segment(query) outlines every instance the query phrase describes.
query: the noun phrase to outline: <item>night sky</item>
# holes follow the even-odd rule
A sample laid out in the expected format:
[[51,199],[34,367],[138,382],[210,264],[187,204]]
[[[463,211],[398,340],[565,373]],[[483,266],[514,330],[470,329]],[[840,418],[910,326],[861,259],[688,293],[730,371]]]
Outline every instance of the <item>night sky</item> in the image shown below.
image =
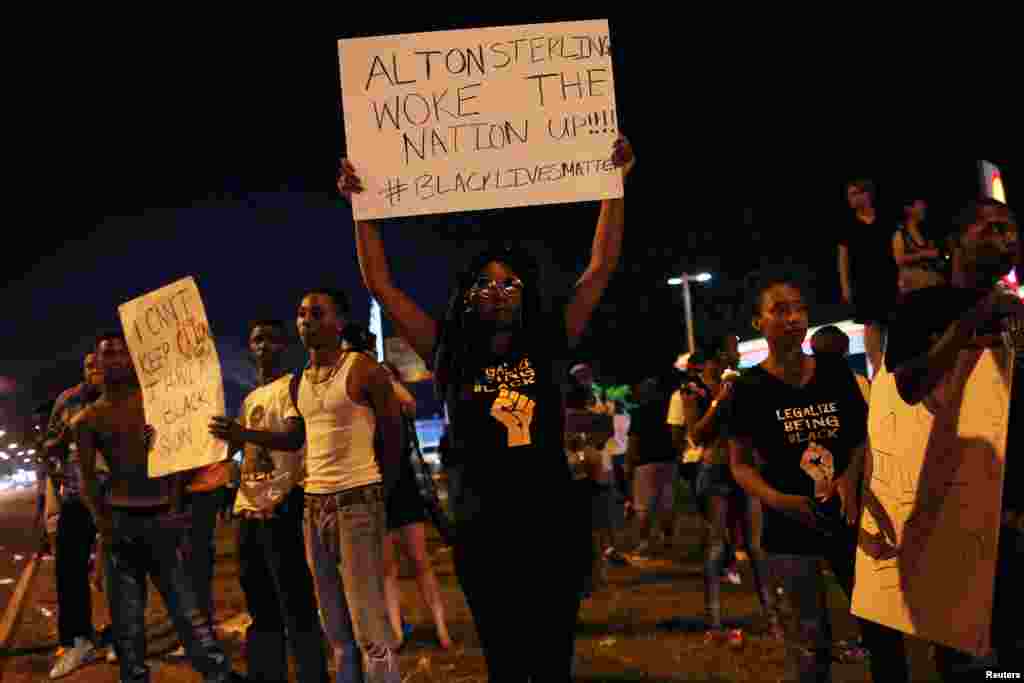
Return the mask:
[[[21,413],[77,381],[82,357],[97,330],[118,325],[116,305],[184,276],[197,277],[224,368],[230,411],[255,380],[245,355],[245,325],[252,318],[277,317],[291,321],[304,288],[331,284],[350,292],[356,319],[368,319],[368,300],[359,280],[349,211],[338,206],[333,188],[337,161],[344,151],[338,84],[337,38],[558,20],[610,18],[620,126],[634,145],[639,164],[629,184],[624,257],[579,357],[595,359],[607,379],[627,381],[671,362],[684,345],[679,292],[664,280],[683,271],[713,271],[715,282],[694,288],[698,333],[730,327],[746,337],[749,328],[738,319],[747,272],[784,259],[808,269],[816,292],[817,318],[834,315],[838,289],[835,262],[836,229],[843,216],[843,180],[866,174],[878,180],[883,202],[914,194],[933,199],[936,230],[954,206],[977,191],[975,158],[947,153],[943,131],[919,130],[900,144],[892,141],[913,113],[882,93],[852,92],[841,45],[826,53],[807,43],[786,47],[763,36],[731,33],[725,42],[643,16],[505,12],[471,20],[438,19],[437,12],[413,11],[354,24],[339,16],[258,17],[255,23],[210,27],[193,17],[180,28],[140,32],[96,31],[63,56],[58,101],[44,121],[54,143],[39,162],[44,180],[27,204],[17,256],[7,261],[1,297],[0,376],[15,381],[0,389],[0,410]],[[386,245],[396,279],[425,309],[439,314],[456,268],[489,236],[525,240],[537,249],[550,295],[564,294],[585,266],[599,207],[592,203],[395,220],[385,226]],[[1011,200],[1017,183],[1013,161],[993,155],[1004,171]]]

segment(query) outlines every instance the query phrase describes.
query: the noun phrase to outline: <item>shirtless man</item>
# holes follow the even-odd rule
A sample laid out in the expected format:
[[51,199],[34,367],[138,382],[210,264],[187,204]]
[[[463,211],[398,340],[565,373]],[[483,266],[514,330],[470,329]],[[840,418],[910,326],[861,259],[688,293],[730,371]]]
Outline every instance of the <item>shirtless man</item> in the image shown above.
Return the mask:
[[[145,609],[148,589],[146,579],[150,576],[159,590],[192,663],[207,683],[245,680],[231,671],[230,661],[217,640],[208,616],[200,609],[179,550],[187,520],[179,512],[178,476],[149,479],[143,398],[123,334],[114,332],[98,336],[95,353],[104,376],[101,397],[76,416],[72,423],[83,476],[82,499],[94,518],[103,549],[114,636],[114,646],[119,660],[121,683],[144,683],[151,680],[146,662]],[[100,499],[96,473],[96,450],[102,449],[111,472],[108,495]]]

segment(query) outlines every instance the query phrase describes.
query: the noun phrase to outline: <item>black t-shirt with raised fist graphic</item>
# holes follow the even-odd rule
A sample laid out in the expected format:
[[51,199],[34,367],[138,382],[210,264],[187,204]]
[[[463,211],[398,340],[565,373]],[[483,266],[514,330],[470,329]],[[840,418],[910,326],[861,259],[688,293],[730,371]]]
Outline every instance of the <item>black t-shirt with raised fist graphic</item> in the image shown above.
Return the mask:
[[[846,471],[853,450],[865,442],[867,435],[867,407],[852,371],[842,357],[830,357],[817,355],[814,375],[805,387],[796,387],[783,382],[758,366],[749,370],[737,381],[734,391],[730,429],[733,436],[750,438],[762,461],[761,474],[768,484],[782,493],[821,498],[833,481]],[[809,555],[821,553],[821,537],[820,533],[765,505],[764,516],[763,544],[766,551],[774,553]],[[834,497],[824,507],[833,524],[840,525],[838,502]]]
[[562,316],[545,316],[517,339],[513,352],[501,356],[488,354],[478,358],[472,384],[462,386],[450,411],[452,444],[464,466],[463,485],[459,500],[453,501],[457,520],[463,521],[490,512],[501,514],[532,506],[528,501],[549,505],[552,497],[562,499],[571,481],[563,444],[564,419],[561,377],[567,361],[568,341]]

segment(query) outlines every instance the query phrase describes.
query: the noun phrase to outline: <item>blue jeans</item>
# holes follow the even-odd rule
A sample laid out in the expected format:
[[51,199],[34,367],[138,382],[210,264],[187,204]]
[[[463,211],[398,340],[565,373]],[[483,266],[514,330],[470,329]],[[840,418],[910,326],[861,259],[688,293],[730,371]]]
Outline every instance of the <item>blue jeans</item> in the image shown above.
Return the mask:
[[399,683],[401,679],[395,650],[398,644],[391,626],[384,595],[383,574],[383,541],[386,530],[386,507],[383,486],[375,484],[333,494],[305,494],[304,532],[307,559],[312,574],[325,635],[334,649],[338,683],[356,683],[365,679],[369,683]]
[[218,642],[208,616],[198,605],[181,551],[182,539],[188,518],[172,519],[165,508],[112,508],[113,534],[109,550],[105,557],[107,586],[113,623],[114,645],[120,664],[121,683],[140,683],[149,681],[149,668],[145,665],[146,649],[145,614],[148,593],[147,577],[151,578],[160,593],[193,666],[208,683],[231,681],[231,663]]

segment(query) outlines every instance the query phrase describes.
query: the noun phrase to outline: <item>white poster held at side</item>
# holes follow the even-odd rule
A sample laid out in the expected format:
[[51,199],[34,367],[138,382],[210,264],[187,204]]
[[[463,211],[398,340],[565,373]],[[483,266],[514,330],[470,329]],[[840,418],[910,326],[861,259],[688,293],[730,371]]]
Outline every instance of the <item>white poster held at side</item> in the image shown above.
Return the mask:
[[353,197],[353,212],[356,220],[598,200],[623,196],[622,175],[611,162],[613,142],[619,136],[608,20],[596,20],[447,31],[340,40],[341,92],[348,157],[363,182],[365,191]]
[[154,478],[194,469],[227,459],[228,444],[209,434],[210,417],[225,414],[225,399],[220,362],[199,291],[194,278],[188,277],[121,305],[119,311],[126,339],[143,393],[146,422],[156,430],[149,461],[149,476]]
[[900,398],[894,376],[882,367],[872,382],[869,419],[870,452],[865,473],[864,505],[856,558],[856,581],[851,603],[852,614],[927,640],[985,657],[991,650],[990,633],[1008,429],[1014,358],[1005,348],[961,351],[955,367],[925,401],[911,406]]

